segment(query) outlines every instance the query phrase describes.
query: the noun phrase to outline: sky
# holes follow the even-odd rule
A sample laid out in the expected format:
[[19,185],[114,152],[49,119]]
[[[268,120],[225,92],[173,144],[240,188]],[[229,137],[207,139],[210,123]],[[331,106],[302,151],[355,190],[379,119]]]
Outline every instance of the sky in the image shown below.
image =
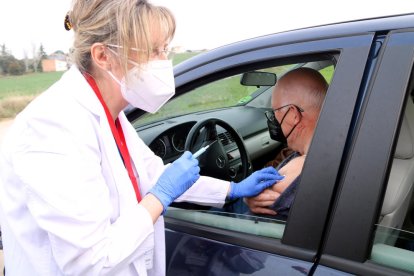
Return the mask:
[[[181,46],[185,49],[193,50],[214,48],[237,41],[272,33],[299,28],[363,18],[414,12],[414,0],[404,0],[381,1],[373,0],[287,0],[283,1],[277,0],[149,0],[150,2],[168,7],[174,13],[177,23],[176,35],[170,46]],[[0,0],[0,44],[5,44],[7,49],[17,58],[21,59],[26,55],[31,58],[34,49],[38,50],[41,43],[44,47],[45,51],[48,55],[57,50],[68,52],[71,46],[73,37],[73,31],[66,31],[63,24],[65,15],[71,5],[71,0]]]

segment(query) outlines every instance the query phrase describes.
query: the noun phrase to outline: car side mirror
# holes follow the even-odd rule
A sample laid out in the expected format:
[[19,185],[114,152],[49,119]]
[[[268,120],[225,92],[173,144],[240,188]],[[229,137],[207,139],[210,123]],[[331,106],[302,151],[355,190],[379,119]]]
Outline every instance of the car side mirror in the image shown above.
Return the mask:
[[257,86],[258,88],[262,86],[273,86],[276,84],[277,78],[276,74],[267,72],[253,71],[249,72],[245,72],[241,77],[240,83],[245,86]]

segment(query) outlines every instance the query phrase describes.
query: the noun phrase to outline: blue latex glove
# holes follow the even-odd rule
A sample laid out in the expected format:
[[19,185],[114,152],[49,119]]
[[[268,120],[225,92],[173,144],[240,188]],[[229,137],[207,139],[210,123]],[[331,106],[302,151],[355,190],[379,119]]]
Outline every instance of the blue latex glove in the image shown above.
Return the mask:
[[230,182],[230,188],[229,199],[232,200],[241,197],[250,197],[255,196],[265,189],[274,184],[278,181],[282,180],[284,177],[279,174],[277,170],[272,167],[268,167],[263,169],[262,169],[255,172],[248,177],[242,181],[238,183]]
[[198,165],[198,160],[194,158],[190,151],[186,151],[180,158],[176,160],[169,166],[165,170],[159,178],[156,184],[151,189],[149,192],[159,199],[163,206],[164,213],[170,204],[187,190],[199,179],[200,175],[200,168]]

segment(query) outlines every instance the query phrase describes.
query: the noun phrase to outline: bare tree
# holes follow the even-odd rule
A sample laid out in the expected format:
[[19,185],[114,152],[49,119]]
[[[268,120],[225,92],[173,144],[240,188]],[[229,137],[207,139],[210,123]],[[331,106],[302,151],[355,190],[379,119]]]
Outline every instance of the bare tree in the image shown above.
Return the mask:
[[30,62],[28,56],[27,50],[24,50],[24,60],[25,70],[26,74],[29,70]]
[[32,53],[33,57],[32,62],[34,72],[37,72],[38,70],[38,68],[41,58],[38,51],[35,43],[32,43]]
[[8,67],[7,69],[9,62],[9,53],[8,53],[6,45],[3,43],[4,44],[0,45],[0,74],[7,74],[8,72]]

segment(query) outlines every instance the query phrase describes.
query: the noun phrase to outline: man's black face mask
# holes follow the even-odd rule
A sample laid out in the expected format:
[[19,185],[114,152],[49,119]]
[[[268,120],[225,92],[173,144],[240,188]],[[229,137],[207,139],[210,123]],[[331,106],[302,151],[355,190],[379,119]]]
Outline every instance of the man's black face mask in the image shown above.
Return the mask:
[[[270,136],[270,138],[281,143],[285,145],[287,145],[287,139],[293,131],[298,124],[299,122],[293,126],[293,127],[290,131],[287,136],[285,136],[282,130],[281,126],[285,118],[290,110],[290,107],[286,112],[282,118],[281,122],[279,123],[274,114],[275,110],[270,111],[266,111],[265,114],[267,119],[267,123]],[[303,112],[303,110],[297,106],[293,105],[299,112]],[[281,107],[282,108],[286,106]]]
[[280,124],[274,115],[274,111],[266,111],[267,123],[270,136],[270,138],[281,143],[285,145],[287,145],[287,138],[284,134],[282,130],[281,124],[289,111],[290,110],[288,110],[283,117]]

